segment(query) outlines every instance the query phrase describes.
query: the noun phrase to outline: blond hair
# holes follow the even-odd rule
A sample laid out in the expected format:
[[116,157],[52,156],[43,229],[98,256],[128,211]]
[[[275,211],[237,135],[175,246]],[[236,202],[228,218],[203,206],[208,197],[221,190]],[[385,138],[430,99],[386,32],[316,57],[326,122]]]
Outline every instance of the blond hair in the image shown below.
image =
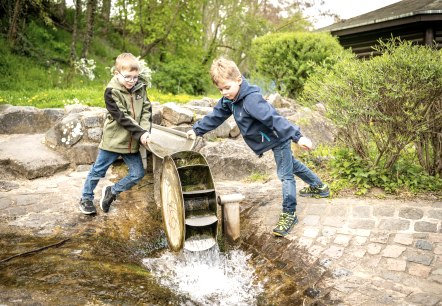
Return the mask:
[[214,60],[211,66],[210,71],[210,75],[213,83],[216,85],[223,80],[236,80],[241,77],[241,73],[235,62],[222,57]]
[[138,60],[133,54],[129,53],[121,53],[116,59],[115,63],[115,67],[117,71],[127,70],[131,72],[132,71],[139,71],[140,69],[140,65]]

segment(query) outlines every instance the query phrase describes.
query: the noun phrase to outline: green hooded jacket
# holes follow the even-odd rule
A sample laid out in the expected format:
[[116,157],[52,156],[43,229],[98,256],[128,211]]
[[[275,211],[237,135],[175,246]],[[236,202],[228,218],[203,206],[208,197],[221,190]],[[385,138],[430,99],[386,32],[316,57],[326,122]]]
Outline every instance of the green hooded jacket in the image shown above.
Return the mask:
[[141,73],[138,82],[129,90],[120,83],[115,75],[108,84],[104,94],[105,103],[108,113],[103,128],[103,133],[99,148],[108,151],[126,154],[129,153],[135,153],[139,151],[140,141],[140,137],[146,132],[150,133],[152,122],[152,108],[146,92],[146,82]]

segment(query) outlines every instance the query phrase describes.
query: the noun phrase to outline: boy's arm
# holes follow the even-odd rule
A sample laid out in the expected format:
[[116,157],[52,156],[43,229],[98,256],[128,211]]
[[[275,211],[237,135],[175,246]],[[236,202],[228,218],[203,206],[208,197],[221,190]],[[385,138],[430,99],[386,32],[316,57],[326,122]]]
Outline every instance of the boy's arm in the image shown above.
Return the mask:
[[[140,122],[140,126],[148,132],[150,133],[151,132],[152,122],[152,106],[150,101],[146,93],[146,99],[144,103],[143,104],[142,113]],[[138,133],[135,133],[134,137],[138,138],[141,137],[142,133],[139,136]]]
[[292,140],[297,143],[302,136],[301,132],[299,127],[289,122],[286,118],[282,116],[260,95],[256,95],[253,99],[247,100],[245,101],[244,106],[245,110],[252,116],[259,121],[269,129],[279,134],[282,134],[282,136],[289,135]]
[[228,107],[224,107],[222,101],[222,97],[218,102],[216,106],[214,107],[213,111],[194,124],[193,129],[197,136],[201,136],[210,131],[216,128],[223,123],[226,119],[230,117],[232,113]]
[[123,128],[127,130],[138,140],[147,130],[143,129],[134,118],[131,117],[127,110],[124,106],[119,100],[119,98],[112,93],[112,88],[106,88],[104,96],[105,100],[106,108],[110,114]]

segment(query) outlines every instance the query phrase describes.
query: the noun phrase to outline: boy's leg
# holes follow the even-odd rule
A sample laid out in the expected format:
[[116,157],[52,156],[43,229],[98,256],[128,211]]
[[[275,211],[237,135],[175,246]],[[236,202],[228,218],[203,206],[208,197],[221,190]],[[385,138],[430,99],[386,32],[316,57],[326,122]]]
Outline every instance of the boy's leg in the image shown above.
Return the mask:
[[127,176],[123,178],[114,185],[111,190],[114,195],[117,195],[122,192],[130,189],[140,181],[144,176],[145,172],[140,153],[122,154],[123,159],[129,168],[129,172]]
[[291,229],[298,221],[295,211],[296,211],[296,183],[292,169],[293,169],[293,161],[291,149],[291,141],[288,141],[274,148],[273,149],[274,156],[277,167],[277,174],[282,183],[282,211],[277,225],[273,230],[273,234],[277,236],[284,236],[288,234]]
[[121,154],[103,150],[100,149],[97,157],[95,162],[92,166],[85,181],[82,193],[82,199],[87,199],[92,201],[94,198],[94,191],[100,179],[104,177],[108,169],[117,158]]
[[328,197],[330,193],[327,185],[322,183],[319,177],[311,170],[301,162],[293,157],[293,173],[300,178],[309,185],[298,192],[301,196],[314,197]]

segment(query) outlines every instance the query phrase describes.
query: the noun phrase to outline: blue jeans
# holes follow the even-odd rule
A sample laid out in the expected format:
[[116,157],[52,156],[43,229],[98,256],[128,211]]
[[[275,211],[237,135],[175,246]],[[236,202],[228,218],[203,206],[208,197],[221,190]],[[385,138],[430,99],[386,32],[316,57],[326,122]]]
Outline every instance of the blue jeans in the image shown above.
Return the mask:
[[277,175],[282,183],[282,204],[283,212],[287,212],[291,213],[295,212],[297,203],[296,198],[296,182],[294,176],[295,175],[302,179],[306,183],[314,187],[322,185],[322,183],[318,176],[302,163],[293,157],[291,149],[291,140],[289,140],[272,149],[273,151],[277,167]]
[[140,153],[132,153],[124,154],[112,152],[100,149],[96,161],[92,166],[85,181],[82,193],[82,199],[94,200],[94,191],[100,179],[105,176],[108,169],[116,160],[120,156],[122,157],[129,169],[128,175],[113,185],[111,188],[112,193],[116,195],[131,188],[139,182],[143,178],[145,173]]

